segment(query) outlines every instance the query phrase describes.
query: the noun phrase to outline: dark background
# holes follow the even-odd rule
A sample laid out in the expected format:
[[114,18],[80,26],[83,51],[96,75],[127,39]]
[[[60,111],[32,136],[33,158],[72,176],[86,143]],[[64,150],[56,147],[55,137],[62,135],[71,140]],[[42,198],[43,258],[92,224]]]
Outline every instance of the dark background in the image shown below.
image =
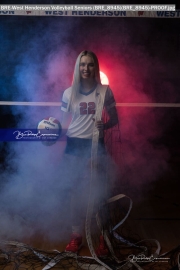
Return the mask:
[[[179,90],[180,82],[179,74],[180,66],[180,24],[178,18],[136,18],[48,17],[5,16],[0,16],[0,101],[60,101],[63,92],[71,83],[75,60],[78,54],[85,49],[94,51],[99,59],[101,70],[105,72],[109,79],[117,103],[180,103],[180,94]],[[123,192],[132,197],[136,203],[141,203],[146,199],[159,198],[161,206],[167,197],[170,205],[174,205],[177,218],[179,211],[179,180],[180,147],[179,143],[180,131],[179,125],[180,107],[145,107],[117,106],[120,121],[121,143],[113,141],[111,146],[120,171],[118,179],[115,183],[116,192]],[[1,226],[2,235],[12,236],[14,232],[19,226],[21,217],[31,223],[36,223],[34,230],[41,226],[42,231],[47,231],[52,224],[55,228],[53,232],[48,232],[49,237],[53,238],[61,221],[57,221],[58,203],[58,193],[53,185],[64,173],[57,170],[64,146],[59,143],[49,148],[33,143],[0,142],[1,157],[1,203],[5,222]],[[53,116],[60,119],[60,109],[56,107],[18,106],[0,106],[1,121],[0,128],[20,127],[25,128],[35,128],[40,120],[48,116]],[[28,230],[16,231],[19,237],[23,236]],[[43,4],[60,4],[58,1],[44,1]],[[44,226],[44,217],[50,213],[50,218]],[[171,210],[162,216],[168,219],[170,212]],[[12,221],[11,216],[19,216]],[[36,2],[26,1],[28,5]],[[72,4],[68,2],[61,2],[61,4]],[[83,4],[89,3],[83,0]],[[120,154],[116,155],[117,150]]]

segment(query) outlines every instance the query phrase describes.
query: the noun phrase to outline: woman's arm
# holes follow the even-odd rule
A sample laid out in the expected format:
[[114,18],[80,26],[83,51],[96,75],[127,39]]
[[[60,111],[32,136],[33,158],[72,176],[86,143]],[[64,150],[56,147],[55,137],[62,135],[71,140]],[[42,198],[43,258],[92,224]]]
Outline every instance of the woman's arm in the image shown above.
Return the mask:
[[106,130],[113,127],[113,126],[117,125],[119,121],[118,120],[118,116],[116,107],[115,103],[116,104],[113,93],[109,87],[108,86],[105,97],[104,106],[109,117],[109,119],[105,123],[101,120],[96,122],[96,126],[98,129],[99,130]]
[[96,123],[96,127],[97,127],[99,131],[106,130],[113,127],[113,126],[117,125],[119,121],[118,122],[118,117],[117,110],[115,106],[114,106],[108,110],[108,114],[109,118],[107,122],[105,123],[101,120],[97,121]]
[[71,119],[71,114],[70,112],[66,112],[62,111],[61,114],[61,121],[62,131],[61,136],[64,136],[66,133],[70,123]]
[[109,120],[105,123],[103,125],[103,129],[106,130],[113,127],[113,126],[117,125],[119,121],[118,122],[118,117],[117,110],[115,106],[114,106],[108,110],[108,112]]

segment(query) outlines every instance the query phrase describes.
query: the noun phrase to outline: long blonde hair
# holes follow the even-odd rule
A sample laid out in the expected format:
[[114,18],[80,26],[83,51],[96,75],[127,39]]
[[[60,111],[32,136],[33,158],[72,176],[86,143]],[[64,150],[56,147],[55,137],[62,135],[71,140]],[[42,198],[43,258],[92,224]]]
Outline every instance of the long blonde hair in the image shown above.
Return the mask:
[[73,77],[72,86],[71,85],[72,91],[70,101],[68,105],[68,110],[69,112],[72,108],[72,106],[76,99],[78,99],[79,90],[81,78],[80,73],[79,67],[80,65],[80,61],[82,56],[89,56],[93,59],[94,63],[95,71],[95,81],[100,84],[101,84],[100,75],[99,66],[99,62],[97,56],[91,51],[83,50],[78,56],[76,60]]

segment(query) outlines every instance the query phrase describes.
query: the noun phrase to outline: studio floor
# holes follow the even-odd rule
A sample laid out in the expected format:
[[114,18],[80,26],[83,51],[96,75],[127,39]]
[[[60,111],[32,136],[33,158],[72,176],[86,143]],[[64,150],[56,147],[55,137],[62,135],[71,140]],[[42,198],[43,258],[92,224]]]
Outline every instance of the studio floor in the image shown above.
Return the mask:
[[[179,153],[176,151],[169,162],[169,169],[164,176],[157,181],[153,183],[151,189],[146,190],[140,200],[138,198],[138,190],[132,189],[127,185],[121,186],[121,192],[132,198],[133,204],[132,210],[123,225],[130,238],[134,238],[140,241],[146,239],[156,239],[160,244],[161,248],[160,255],[174,249],[180,245],[180,207],[179,184],[179,168],[180,160]],[[63,241],[58,237],[53,241],[48,240],[46,236],[41,233],[41,231],[37,231],[33,236],[29,237],[28,236],[21,240],[23,244],[36,249],[42,250],[46,252],[53,251],[63,252],[67,243],[64,239]],[[91,256],[84,233],[83,246],[79,252],[79,256]],[[147,267],[142,269],[177,269],[179,268],[174,268],[168,264],[164,264],[161,268],[157,268],[156,265]],[[0,269],[13,269],[22,269],[9,264],[0,264]],[[33,270],[31,269],[43,269],[42,265],[37,265],[25,266],[25,264],[23,269]],[[51,269],[75,269],[69,266],[67,268],[58,264]],[[18,239],[14,237],[13,241]],[[68,234],[68,228],[66,233]],[[93,222],[95,222],[94,218]]]

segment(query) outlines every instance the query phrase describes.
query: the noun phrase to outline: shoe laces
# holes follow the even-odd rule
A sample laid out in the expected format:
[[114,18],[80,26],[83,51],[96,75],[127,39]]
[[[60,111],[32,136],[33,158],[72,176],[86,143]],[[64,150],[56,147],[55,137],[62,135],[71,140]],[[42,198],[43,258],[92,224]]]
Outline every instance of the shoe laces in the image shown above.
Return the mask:
[[81,244],[81,236],[77,234],[73,234],[71,237],[71,239],[69,245],[74,246],[79,246],[77,245]]

